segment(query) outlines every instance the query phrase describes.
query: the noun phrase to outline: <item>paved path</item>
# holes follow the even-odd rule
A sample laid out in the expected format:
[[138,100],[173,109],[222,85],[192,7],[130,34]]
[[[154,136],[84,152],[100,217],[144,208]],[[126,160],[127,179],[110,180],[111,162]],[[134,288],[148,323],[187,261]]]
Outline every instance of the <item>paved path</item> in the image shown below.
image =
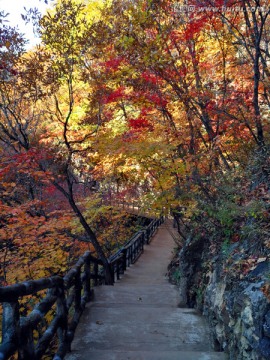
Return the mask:
[[194,309],[182,308],[178,307],[179,297],[177,288],[169,283],[166,277],[167,267],[172,257],[172,252],[175,245],[172,238],[167,229],[168,224],[162,224],[150,245],[146,246],[144,253],[135,264],[130,267],[120,280],[113,286],[102,286],[95,289],[95,300],[88,305],[77,329],[75,338],[72,344],[72,352],[65,357],[69,360],[224,360],[224,353],[212,352],[209,337],[209,330],[203,318],[197,314]]

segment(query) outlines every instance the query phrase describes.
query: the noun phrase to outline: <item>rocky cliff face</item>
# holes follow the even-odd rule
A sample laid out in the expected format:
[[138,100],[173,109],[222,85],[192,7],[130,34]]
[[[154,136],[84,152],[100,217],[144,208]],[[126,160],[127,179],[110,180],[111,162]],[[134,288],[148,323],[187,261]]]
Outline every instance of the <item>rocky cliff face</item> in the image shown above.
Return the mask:
[[269,291],[270,275],[270,264],[269,260],[262,250],[261,257],[258,253],[253,259],[250,255],[253,249],[247,249],[248,245],[236,243],[226,248],[215,249],[213,243],[202,238],[195,240],[189,240],[180,252],[179,279],[181,299],[183,303],[196,308],[203,312],[210,322],[215,348],[226,351],[229,355],[230,360],[265,360],[270,359],[270,295]]

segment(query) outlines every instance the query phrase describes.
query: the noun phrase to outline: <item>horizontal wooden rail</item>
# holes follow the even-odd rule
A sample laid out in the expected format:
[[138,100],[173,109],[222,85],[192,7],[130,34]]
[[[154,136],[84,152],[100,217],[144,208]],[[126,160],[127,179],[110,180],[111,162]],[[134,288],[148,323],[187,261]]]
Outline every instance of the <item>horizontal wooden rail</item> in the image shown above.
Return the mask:
[[[0,301],[3,307],[2,324],[2,343],[0,347],[0,359],[4,360],[9,358],[17,352],[19,359],[36,360],[41,359],[48,350],[53,339],[58,339],[54,355],[49,354],[55,360],[62,360],[70,349],[76,328],[86,304],[91,299],[93,286],[105,284],[105,279],[102,261],[92,256],[90,252],[86,252],[68,272],[64,277],[54,276],[37,280],[23,282],[12,286],[0,287]],[[163,218],[153,220],[145,229],[138,232],[126,242],[124,246],[108,259],[115,282],[129,265],[134,263],[142,253],[145,245],[149,243],[156,230],[163,221]],[[20,302],[23,297],[36,294],[41,291],[45,293],[42,299],[27,316],[20,316]],[[38,339],[34,337],[34,330],[44,324],[45,316],[51,311],[53,311],[52,319]]]
[[136,262],[136,261],[143,252],[144,250],[144,245],[149,244],[155,232],[160,225],[163,221],[163,217],[152,220],[150,224],[143,230],[138,231],[124,246],[113,255],[109,259],[114,276],[114,281],[120,279],[120,274],[123,274],[127,267]]

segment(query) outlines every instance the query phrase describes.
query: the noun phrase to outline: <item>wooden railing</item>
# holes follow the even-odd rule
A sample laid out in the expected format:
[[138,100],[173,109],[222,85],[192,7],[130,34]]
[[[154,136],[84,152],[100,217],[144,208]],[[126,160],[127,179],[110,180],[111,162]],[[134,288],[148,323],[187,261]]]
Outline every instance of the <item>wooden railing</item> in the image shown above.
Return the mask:
[[[54,276],[37,280],[24,282],[17,284],[0,288],[0,301],[3,305],[2,322],[2,343],[0,347],[0,360],[9,359],[13,354],[18,353],[18,359],[36,360],[41,358],[50,349],[50,357],[56,360],[64,359],[66,353],[70,350],[70,346],[81,315],[87,302],[91,300],[94,286],[105,284],[105,280],[102,262],[90,254],[90,252],[86,252],[75,265],[64,277]],[[115,281],[120,278],[120,274],[124,273],[127,267],[135,262],[143,251],[144,245],[149,243],[156,230],[163,221],[162,217],[152,221],[145,229],[138,232],[115,254],[108,259]],[[42,291],[46,292],[40,302],[36,304],[32,312],[26,316],[20,316],[20,300],[26,296],[34,295]],[[53,312],[51,322],[47,325],[45,330],[35,338],[34,331],[39,327],[44,327],[45,316],[51,311]],[[58,340],[52,355],[51,342],[57,338]]]
[[153,220],[145,229],[138,232],[119,250],[113,255],[109,258],[109,262],[111,266],[114,276],[114,281],[120,279],[120,274],[124,273],[124,272],[130,264],[134,264],[139,257],[143,252],[145,244],[149,244],[155,232],[160,225],[163,221],[163,217]]

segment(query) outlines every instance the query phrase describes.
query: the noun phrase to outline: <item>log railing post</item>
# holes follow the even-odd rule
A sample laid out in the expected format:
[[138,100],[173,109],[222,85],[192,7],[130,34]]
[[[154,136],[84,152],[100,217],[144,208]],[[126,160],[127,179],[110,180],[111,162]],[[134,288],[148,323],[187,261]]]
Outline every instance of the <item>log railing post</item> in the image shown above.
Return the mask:
[[59,326],[57,332],[59,343],[57,354],[61,359],[64,356],[67,351],[70,351],[70,344],[67,337],[68,325],[68,311],[66,301],[64,286],[62,286],[57,289],[57,292],[58,296],[57,301],[56,316],[60,319],[59,322]]
[[75,283],[74,288],[75,292],[74,305],[76,313],[81,311],[81,291],[82,287],[81,280],[81,273],[79,268],[78,271],[76,275],[75,276]]
[[144,238],[143,233],[141,233],[140,238],[140,242],[141,252],[145,251],[144,250]]
[[116,266],[117,281],[118,280],[120,280],[120,259],[117,259]]
[[149,242],[148,234],[148,230],[146,228],[144,231],[144,238],[145,244],[148,244]]
[[94,262],[94,286],[97,286],[98,284],[98,272],[99,274],[98,263],[96,262]]
[[126,271],[127,267],[127,249],[125,248],[122,249],[122,255],[123,253],[122,257],[123,269],[123,271]]
[[33,334],[33,330],[31,326],[30,327],[26,327],[23,332],[20,333],[19,344],[18,355],[18,359],[21,360],[26,360],[31,359],[35,360],[36,359],[35,352]]
[[85,259],[84,272],[84,296],[86,301],[89,301],[91,297],[91,279],[90,262],[90,257],[88,257]]
[[130,248],[129,246],[126,250],[127,265],[129,268],[130,264]]
[[134,242],[131,247],[131,253],[132,251],[131,258],[132,263],[135,257],[134,254],[134,251],[135,247]]
[[19,303],[17,299],[12,302],[7,302],[3,303],[2,327],[2,344],[7,344],[6,348],[1,349],[0,356],[2,358],[7,358],[14,353],[14,348],[19,347],[20,328],[20,324]]

